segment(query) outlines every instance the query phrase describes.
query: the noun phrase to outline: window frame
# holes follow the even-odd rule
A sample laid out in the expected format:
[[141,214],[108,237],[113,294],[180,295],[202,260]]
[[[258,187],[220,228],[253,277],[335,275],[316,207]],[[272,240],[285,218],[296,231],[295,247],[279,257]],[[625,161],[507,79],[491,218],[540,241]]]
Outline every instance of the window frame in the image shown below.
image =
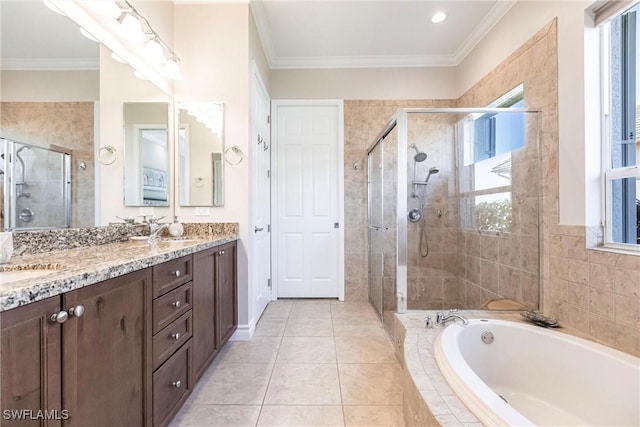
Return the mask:
[[[636,157],[636,165],[613,167],[613,156],[612,117],[613,101],[611,80],[613,75],[610,57],[612,46],[610,35],[611,30],[610,19],[600,26],[601,55],[602,129],[602,167],[601,186],[603,197],[603,247],[628,251],[640,252],[640,243],[626,243],[614,241],[613,234],[613,210],[614,206],[612,184],[614,180],[634,178],[640,183],[640,165]],[[640,84],[636,64],[640,50],[634,38],[629,44],[629,35],[623,27],[623,39],[626,34],[628,44],[621,47],[622,65],[620,106],[621,128],[621,134],[627,135],[631,132],[628,139],[623,137],[621,141],[632,139],[637,142],[638,138],[636,127],[636,112],[637,104],[640,99],[636,99],[636,84]],[[626,208],[627,212],[623,214],[623,222],[630,223],[629,213],[636,208],[635,201],[638,197],[637,193],[631,206],[626,206],[629,202],[623,204],[622,209]],[[634,12],[640,15],[640,8],[637,3],[610,17],[612,20],[630,12],[630,9],[639,8]],[[628,146],[621,150],[635,150],[637,143],[620,143]],[[637,225],[626,229],[626,238],[630,237],[630,232],[636,230],[633,234],[637,234]],[[633,79],[628,78],[631,68],[634,75]],[[634,34],[639,31],[634,22]],[[627,61],[632,54],[634,61]],[[634,126],[632,130],[629,126],[632,122]],[[621,26],[628,25],[626,20]],[[627,96],[632,92],[634,96]],[[626,224],[625,228],[630,226]]]

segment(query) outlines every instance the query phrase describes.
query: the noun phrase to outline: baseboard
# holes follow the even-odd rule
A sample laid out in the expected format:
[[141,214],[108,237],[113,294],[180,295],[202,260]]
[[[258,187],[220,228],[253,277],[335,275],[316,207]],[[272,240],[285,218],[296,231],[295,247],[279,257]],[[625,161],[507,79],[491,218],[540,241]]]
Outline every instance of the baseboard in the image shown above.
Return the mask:
[[234,333],[229,340],[232,341],[250,341],[252,337],[255,332],[255,321],[253,321],[249,324],[239,325]]

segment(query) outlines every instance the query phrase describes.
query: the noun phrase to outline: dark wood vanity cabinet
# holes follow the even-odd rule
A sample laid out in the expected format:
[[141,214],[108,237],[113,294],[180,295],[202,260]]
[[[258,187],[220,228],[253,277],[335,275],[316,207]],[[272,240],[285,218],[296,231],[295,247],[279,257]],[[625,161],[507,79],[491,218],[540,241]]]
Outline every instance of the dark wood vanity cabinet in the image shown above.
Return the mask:
[[[1,371],[2,401],[2,426],[100,426],[129,425],[150,426],[149,363],[150,340],[147,333],[150,329],[151,293],[151,275],[148,269],[132,273],[1,313],[2,337]],[[19,414],[3,412],[20,409],[28,410]],[[14,419],[25,416],[27,421]]]
[[238,303],[237,286],[237,247],[236,242],[232,242],[219,247],[216,263],[216,334],[217,348],[221,348],[229,339],[237,328],[238,322],[237,301]]
[[194,302],[193,308],[194,324],[193,328],[194,378],[198,380],[236,329],[238,324],[237,313],[237,242],[232,242],[194,254],[194,267],[193,282]]
[[0,313],[1,349],[0,380],[0,426],[142,426],[146,427],[167,425],[190,394],[196,381],[237,327],[237,299],[236,242],[232,242],[21,307]]
[[61,420],[35,420],[23,419],[31,413],[19,411],[36,411],[42,408],[57,412],[62,419],[61,374],[61,324],[49,322],[50,317],[62,311],[60,297],[53,297],[15,309],[0,313],[1,352],[0,357],[0,406],[2,410],[0,425],[4,427],[61,426]]
[[[69,318],[63,325],[63,376],[62,380],[63,404],[71,415],[65,425],[81,427],[90,426],[150,426],[149,410],[151,402],[149,374],[151,370],[151,321],[151,275],[148,268],[63,294],[63,306],[70,314]],[[70,313],[83,306],[84,311],[78,318]]]

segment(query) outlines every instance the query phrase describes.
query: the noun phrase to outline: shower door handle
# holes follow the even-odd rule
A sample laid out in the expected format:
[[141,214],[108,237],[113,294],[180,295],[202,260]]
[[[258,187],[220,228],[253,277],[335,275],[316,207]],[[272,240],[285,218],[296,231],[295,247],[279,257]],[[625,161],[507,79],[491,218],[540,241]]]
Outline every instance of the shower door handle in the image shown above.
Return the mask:
[[263,231],[264,229],[263,227],[259,227],[255,226],[254,229],[254,233],[256,233],[260,231]]
[[369,225],[368,228],[371,229],[377,230],[377,231],[382,229],[382,227],[377,226],[373,226]]

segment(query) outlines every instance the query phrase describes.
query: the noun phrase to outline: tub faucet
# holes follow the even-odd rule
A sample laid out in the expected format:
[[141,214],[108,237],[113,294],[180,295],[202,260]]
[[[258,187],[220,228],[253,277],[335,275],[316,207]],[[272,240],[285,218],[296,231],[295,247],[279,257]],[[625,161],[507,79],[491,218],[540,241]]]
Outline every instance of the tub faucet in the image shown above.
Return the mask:
[[447,314],[440,312],[436,313],[436,323],[440,325],[444,326],[448,321],[457,319],[461,320],[463,325],[466,325],[470,322],[465,317],[457,313],[457,309],[450,309]]

